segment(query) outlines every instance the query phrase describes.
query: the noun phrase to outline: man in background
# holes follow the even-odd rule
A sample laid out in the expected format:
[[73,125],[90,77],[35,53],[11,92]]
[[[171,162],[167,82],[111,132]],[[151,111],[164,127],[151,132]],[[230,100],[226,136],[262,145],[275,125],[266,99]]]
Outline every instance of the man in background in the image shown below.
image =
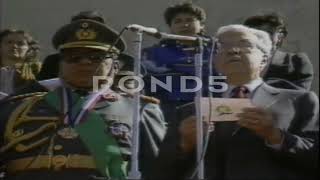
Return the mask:
[[269,63],[263,72],[262,76],[265,81],[269,84],[275,87],[290,89],[294,89],[301,88],[305,89],[310,90],[312,84],[314,72],[313,71],[313,67],[306,53],[298,52],[293,53],[284,51],[281,50],[282,45],[286,38],[288,34],[287,26],[284,18],[279,15],[274,13],[267,14],[257,15],[249,17],[245,20],[243,24],[249,27],[257,29],[262,30],[268,33],[272,41],[273,45],[273,54]]

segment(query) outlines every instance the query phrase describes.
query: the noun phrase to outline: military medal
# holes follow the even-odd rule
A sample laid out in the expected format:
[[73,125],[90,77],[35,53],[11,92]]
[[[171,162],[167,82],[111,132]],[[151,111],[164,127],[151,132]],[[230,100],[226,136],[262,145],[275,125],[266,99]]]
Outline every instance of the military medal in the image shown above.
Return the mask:
[[74,139],[78,137],[80,135],[72,128],[69,127],[61,129],[58,131],[58,135],[63,138],[66,139]]

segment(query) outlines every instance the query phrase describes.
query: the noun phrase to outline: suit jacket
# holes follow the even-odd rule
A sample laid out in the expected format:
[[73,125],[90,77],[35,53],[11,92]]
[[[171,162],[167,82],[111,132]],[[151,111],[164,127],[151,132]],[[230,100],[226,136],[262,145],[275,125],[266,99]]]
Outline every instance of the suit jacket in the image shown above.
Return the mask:
[[[209,143],[205,158],[205,172],[207,180],[262,180],[311,179],[315,179],[318,165],[318,151],[319,105],[318,98],[313,92],[278,89],[264,83],[255,90],[252,101],[259,106],[267,107],[273,112],[276,118],[274,123],[276,127],[282,130],[284,137],[280,149],[268,146],[265,141],[246,128],[240,128],[237,132],[238,126],[235,122],[223,122],[215,123],[215,127],[210,136]],[[167,132],[168,133],[161,148],[160,154],[153,171],[150,180],[156,179],[179,180],[186,179],[194,171],[195,165],[195,153],[183,154],[180,149],[179,142],[180,137],[177,129],[178,124]]]
[[293,53],[285,52],[277,50],[274,55],[265,74],[263,78],[267,83],[275,87],[289,89],[295,89],[295,87],[284,81],[288,81],[298,86],[308,90],[310,90],[313,79],[314,72],[313,71],[313,67],[308,57],[305,53]]

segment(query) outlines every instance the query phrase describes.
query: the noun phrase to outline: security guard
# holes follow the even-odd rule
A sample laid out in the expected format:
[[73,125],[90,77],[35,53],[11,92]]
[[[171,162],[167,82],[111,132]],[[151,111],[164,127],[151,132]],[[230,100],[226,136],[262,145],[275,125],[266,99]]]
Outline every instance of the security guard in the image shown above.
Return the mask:
[[[7,180],[16,179],[45,179],[49,180],[66,179],[86,180],[91,179],[109,179],[122,180],[126,178],[131,152],[131,135],[133,115],[133,99],[115,92],[108,88],[112,82],[119,68],[117,57],[125,48],[125,43],[121,38],[117,41],[119,34],[107,26],[98,22],[89,20],[80,20],[66,25],[59,29],[53,37],[54,46],[58,49],[62,58],[59,79],[53,80],[48,83],[42,83],[35,86],[42,91],[8,98],[0,103],[0,153],[1,177]],[[142,174],[146,173],[158,151],[158,145],[162,140],[166,129],[161,110],[156,103],[144,99],[141,106],[140,162]],[[94,91],[92,82],[93,76],[103,77],[98,91]]]

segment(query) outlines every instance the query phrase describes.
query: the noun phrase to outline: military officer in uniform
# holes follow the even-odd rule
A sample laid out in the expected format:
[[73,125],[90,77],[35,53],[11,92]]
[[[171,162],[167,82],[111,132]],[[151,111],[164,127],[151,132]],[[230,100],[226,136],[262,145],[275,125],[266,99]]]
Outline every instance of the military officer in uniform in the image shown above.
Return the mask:
[[[118,33],[105,25],[96,21],[86,20],[80,20],[66,25],[60,28],[53,37],[54,46],[58,48],[61,56],[59,79],[53,80],[33,86],[32,92],[37,89],[41,91],[8,98],[0,102],[0,152],[1,178],[8,180],[16,179],[45,179],[49,180],[66,179],[88,180],[93,179],[108,179],[121,180],[126,178],[130,163],[131,147],[131,140],[134,103],[132,98],[115,92],[108,88],[112,82],[119,68],[117,57],[125,48],[125,43],[121,38],[115,43],[118,38]],[[153,159],[157,155],[158,147],[162,140],[166,130],[161,110],[155,102],[145,99],[141,102],[140,137],[140,149],[139,153],[140,169],[143,175],[147,172]],[[93,90],[93,76],[104,77],[97,92]]]
[[[60,57],[59,53],[55,53],[47,56],[43,61],[43,63],[40,71],[37,77],[37,80],[44,80],[48,79],[57,78],[59,73],[59,65]],[[101,23],[105,23],[105,20],[103,16],[100,12],[96,11],[82,11],[71,17],[73,18],[69,21],[73,22],[78,20],[87,19],[96,21]]]

